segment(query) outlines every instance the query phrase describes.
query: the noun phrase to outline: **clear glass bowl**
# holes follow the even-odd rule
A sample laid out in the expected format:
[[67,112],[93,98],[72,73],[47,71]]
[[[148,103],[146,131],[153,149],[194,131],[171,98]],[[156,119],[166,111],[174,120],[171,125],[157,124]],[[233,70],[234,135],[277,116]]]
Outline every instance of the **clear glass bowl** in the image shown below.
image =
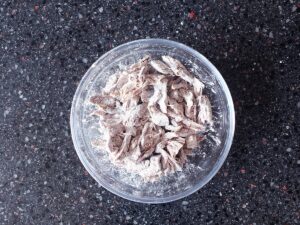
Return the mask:
[[[82,79],[78,87],[73,100],[71,112],[71,127],[72,137],[76,151],[82,163],[86,169],[97,182],[105,188],[115,194],[129,200],[146,203],[162,203],[174,201],[189,195],[201,188],[215,175],[225,161],[231,146],[234,134],[235,120],[234,109],[232,99],[228,88],[224,80],[218,70],[202,55],[188,46],[172,41],[161,39],[144,39],[126,43],[117,47],[106,53],[95,62],[86,73]],[[88,103],[90,97],[97,93],[100,93],[108,78],[112,74],[127,67],[127,66],[136,62],[145,55],[151,55],[152,58],[159,58],[163,55],[169,55],[179,60],[205,84],[204,94],[208,95],[211,101],[214,121],[214,131],[208,134],[207,138],[200,144],[199,148],[193,150],[193,154],[182,171],[163,177],[159,181],[152,183],[144,183],[142,179],[137,175],[131,174],[122,169],[116,167],[109,161],[107,151],[96,149],[90,143],[100,135],[97,124],[99,119],[90,115],[94,109],[92,105]]]

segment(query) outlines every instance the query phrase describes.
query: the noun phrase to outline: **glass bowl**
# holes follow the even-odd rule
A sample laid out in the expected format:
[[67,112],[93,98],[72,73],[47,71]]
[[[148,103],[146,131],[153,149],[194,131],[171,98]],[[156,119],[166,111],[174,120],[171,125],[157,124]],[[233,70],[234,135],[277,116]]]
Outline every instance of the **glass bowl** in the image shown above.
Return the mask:
[[[232,99],[228,88],[224,80],[218,70],[202,55],[186,45],[173,41],[161,39],[142,39],[123,44],[113,49],[102,56],[91,66],[82,79],[75,94],[72,104],[70,124],[71,128],[72,137],[76,151],[82,163],[86,169],[97,182],[102,186],[113,193],[126,199],[138,202],[149,203],[164,203],[174,201],[180,199],[193,193],[198,190],[211,180],[223,164],[229,152],[232,142],[234,133],[235,121],[234,109]],[[91,143],[94,140],[100,135],[97,118],[91,115],[94,106],[89,103],[89,98],[97,93],[100,93],[110,75],[114,74],[116,71],[121,70],[136,62],[145,55],[149,55],[153,58],[159,58],[163,55],[169,55],[179,60],[196,76],[205,84],[204,94],[208,95],[211,101],[214,121],[213,131],[209,133],[204,141],[200,143],[199,147],[193,150],[193,155],[189,156],[189,160],[185,165],[182,172],[177,172],[163,177],[159,180],[153,183],[146,183],[137,175],[129,173],[124,170],[117,167],[110,162],[106,150],[94,148]]]

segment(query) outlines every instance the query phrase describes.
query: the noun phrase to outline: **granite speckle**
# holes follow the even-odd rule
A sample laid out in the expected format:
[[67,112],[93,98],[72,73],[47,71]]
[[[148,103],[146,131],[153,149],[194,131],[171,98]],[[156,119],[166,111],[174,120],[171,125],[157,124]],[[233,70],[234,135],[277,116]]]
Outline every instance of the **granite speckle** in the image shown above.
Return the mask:
[[291,152],[293,150],[291,148],[287,148],[286,150],[287,152]]
[[182,201],[182,205],[185,206],[189,204],[189,202],[187,201]]
[[[278,1],[255,0],[251,1],[205,1],[197,2],[192,0],[150,1],[131,0],[119,1],[57,1],[15,1],[0,1],[0,51],[0,212],[0,224],[62,224],[209,224],[300,224],[299,175],[299,138],[300,80],[299,76],[300,58],[299,18],[300,4],[295,0]],[[184,43],[204,54],[222,73],[232,93],[236,112],[236,133],[230,154],[218,174],[201,190],[182,200],[167,204],[155,205],[143,205],[122,199],[107,191],[94,181],[81,164],[74,149],[70,135],[69,118],[72,99],[80,79],[93,62],[110,49],[119,45],[140,38],[166,38]]]

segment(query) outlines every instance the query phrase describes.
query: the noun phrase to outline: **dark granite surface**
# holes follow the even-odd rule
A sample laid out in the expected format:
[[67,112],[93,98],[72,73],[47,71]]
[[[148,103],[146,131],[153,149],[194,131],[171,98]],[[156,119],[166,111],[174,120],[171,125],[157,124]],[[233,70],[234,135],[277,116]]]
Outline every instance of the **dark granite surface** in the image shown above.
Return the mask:
[[[295,0],[186,1],[84,1],[15,1],[0,1],[0,191],[0,224],[133,224],[245,224],[249,225],[274,224],[300,224],[299,169],[300,164],[299,143],[300,80],[299,76],[300,56],[300,42],[299,21],[300,2]],[[70,135],[69,118],[72,97],[81,78],[90,65],[101,55],[115,46],[136,39],[150,37],[171,39],[187,44],[207,56],[222,73],[232,93],[236,109],[237,126],[233,146],[226,162],[214,179],[198,192],[182,200],[163,205],[145,205],[124,200],[101,188],[86,172],[75,153]]]

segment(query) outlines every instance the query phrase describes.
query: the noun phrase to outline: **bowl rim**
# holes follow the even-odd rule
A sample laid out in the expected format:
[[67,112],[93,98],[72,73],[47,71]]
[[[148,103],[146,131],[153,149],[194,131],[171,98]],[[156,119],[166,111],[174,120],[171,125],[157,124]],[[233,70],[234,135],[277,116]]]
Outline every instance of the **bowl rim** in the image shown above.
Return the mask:
[[[208,183],[216,174],[220,169],[228,155],[232,144],[235,128],[235,114],[233,102],[229,89],[224,79],[221,74],[217,69],[207,58],[197,51],[186,45],[175,41],[164,39],[154,38],[148,39],[140,39],[128,42],[111,49],[96,60],[85,73],[77,87],[72,103],[70,118],[71,135],[76,152],[81,162],[90,175],[102,186],[107,190],[116,195],[123,198],[134,202],[156,204],[172,202],[181,199],[190,195],[197,191]],[[118,190],[114,189],[113,185],[102,181],[95,172],[86,158],[78,143],[77,131],[76,131],[75,127],[78,122],[75,118],[75,109],[80,96],[82,92],[82,87],[88,79],[91,71],[94,67],[97,64],[110,54],[131,45],[141,45],[147,43],[173,45],[190,53],[201,60],[212,72],[219,83],[225,95],[228,105],[229,131],[223,148],[222,149],[223,152],[215,163],[212,170],[198,183],[185,191],[172,196],[156,198],[154,197],[140,197],[132,195],[128,195]]]

